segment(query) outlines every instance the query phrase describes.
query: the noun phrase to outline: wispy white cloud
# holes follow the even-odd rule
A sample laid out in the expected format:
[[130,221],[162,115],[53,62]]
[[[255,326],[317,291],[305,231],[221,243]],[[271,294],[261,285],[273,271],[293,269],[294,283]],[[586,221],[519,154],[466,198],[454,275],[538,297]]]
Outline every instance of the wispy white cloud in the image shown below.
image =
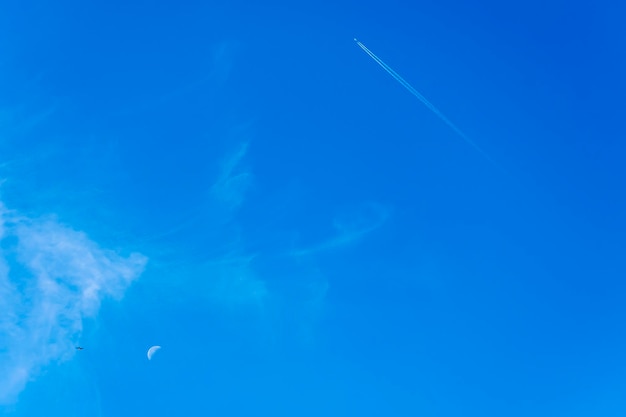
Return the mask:
[[325,251],[336,249],[353,244],[361,240],[368,234],[382,226],[387,220],[390,214],[389,209],[377,203],[366,203],[355,209],[351,210],[347,213],[341,216],[337,216],[333,221],[335,233],[332,237],[320,243],[304,248],[293,250],[290,255],[297,256],[303,256]]
[[243,256],[239,257],[227,258],[211,262],[207,262],[204,266],[205,270],[211,278],[207,286],[207,294],[214,304],[223,306],[229,308],[244,308],[251,307],[261,311],[264,307],[269,293],[266,283],[257,274],[251,264],[255,256]]
[[257,255],[248,254],[245,249],[245,245],[241,238],[238,223],[231,217],[243,203],[253,177],[251,171],[242,165],[247,154],[249,146],[248,142],[242,142],[232,154],[222,160],[219,173],[210,190],[211,195],[215,202],[225,210],[229,221],[226,227],[227,240],[220,244],[228,251],[204,263],[202,267],[210,277],[207,286],[208,296],[216,304],[231,308],[252,307],[262,309],[268,296],[268,290],[265,282],[260,278],[251,265]]
[[126,257],[100,247],[85,234],[58,223],[55,219],[30,219],[8,210],[0,203],[0,242],[1,246],[0,269],[0,370],[0,405],[13,403],[30,380],[34,379],[43,368],[51,363],[66,360],[75,353],[74,346],[81,336],[83,319],[95,316],[102,301],[106,297],[120,298],[129,284],[143,272],[147,259],[136,252]]
[[248,143],[242,143],[233,155],[223,161],[221,171],[217,180],[213,185],[211,189],[211,193],[216,200],[231,209],[236,209],[242,204],[245,194],[249,187],[252,179],[252,174],[242,166],[242,162],[248,151]]

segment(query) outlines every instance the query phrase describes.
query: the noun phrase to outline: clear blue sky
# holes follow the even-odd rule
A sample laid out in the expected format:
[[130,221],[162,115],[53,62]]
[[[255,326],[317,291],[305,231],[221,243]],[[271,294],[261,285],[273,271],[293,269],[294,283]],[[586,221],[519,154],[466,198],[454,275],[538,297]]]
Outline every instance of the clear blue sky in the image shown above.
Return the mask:
[[[626,7],[615,2],[451,0],[412,2],[389,1],[265,2],[7,0],[0,7],[0,413],[9,416],[443,416],[626,416],[626,191],[626,104]],[[356,37],[416,88],[500,166],[494,166],[380,67],[352,39]],[[145,353],[151,345],[163,346],[149,362]]]

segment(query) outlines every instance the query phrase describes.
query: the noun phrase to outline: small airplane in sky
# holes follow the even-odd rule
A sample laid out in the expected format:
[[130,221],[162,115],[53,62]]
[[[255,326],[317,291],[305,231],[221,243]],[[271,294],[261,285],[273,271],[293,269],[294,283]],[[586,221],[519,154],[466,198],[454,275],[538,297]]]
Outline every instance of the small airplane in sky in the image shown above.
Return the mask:
[[84,348],[79,346],[77,346],[76,349],[79,350],[84,350]]

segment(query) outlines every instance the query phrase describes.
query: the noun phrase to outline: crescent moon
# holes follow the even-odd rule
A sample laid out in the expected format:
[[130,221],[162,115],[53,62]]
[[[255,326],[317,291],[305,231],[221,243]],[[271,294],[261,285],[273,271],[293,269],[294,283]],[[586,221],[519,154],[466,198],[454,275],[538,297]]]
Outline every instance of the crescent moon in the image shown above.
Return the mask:
[[160,347],[162,346],[151,346],[147,352],[147,356],[148,360],[151,360],[152,357],[155,353],[157,351],[162,348]]

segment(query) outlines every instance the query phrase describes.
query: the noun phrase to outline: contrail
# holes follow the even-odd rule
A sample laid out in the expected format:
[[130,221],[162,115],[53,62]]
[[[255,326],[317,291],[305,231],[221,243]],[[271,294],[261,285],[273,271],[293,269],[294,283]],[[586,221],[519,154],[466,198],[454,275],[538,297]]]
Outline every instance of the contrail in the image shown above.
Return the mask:
[[397,81],[416,97],[462,138],[479,152],[492,163],[496,165],[495,161],[451,121],[438,109],[419,92],[390,67],[378,57],[363,44],[355,38],[354,40],[359,47],[366,53]]

